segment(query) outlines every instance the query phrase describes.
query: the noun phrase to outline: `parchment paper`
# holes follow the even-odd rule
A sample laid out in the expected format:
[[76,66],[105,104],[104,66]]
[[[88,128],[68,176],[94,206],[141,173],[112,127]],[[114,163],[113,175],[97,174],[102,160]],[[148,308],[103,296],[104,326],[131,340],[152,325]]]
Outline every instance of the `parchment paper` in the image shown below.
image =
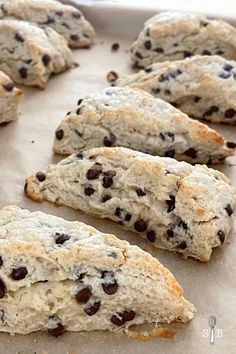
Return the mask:
[[[25,98],[22,107],[22,115],[19,120],[8,125],[0,128],[0,207],[10,204],[15,204],[33,210],[39,210],[63,217],[68,220],[78,220],[89,224],[104,232],[114,233],[119,237],[139,246],[150,252],[172,271],[185,290],[185,296],[194,303],[198,311],[195,319],[186,325],[177,324],[171,327],[177,331],[174,339],[156,339],[146,342],[139,341],[117,336],[111,333],[103,332],[77,333],[67,333],[58,338],[54,338],[44,333],[38,333],[25,336],[0,334],[0,354],[19,353],[23,354],[42,353],[55,354],[127,353],[131,354],[178,353],[221,353],[236,354],[236,266],[235,255],[236,249],[235,228],[223,247],[214,250],[210,263],[205,264],[192,260],[183,261],[178,255],[161,250],[155,250],[140,239],[138,235],[124,231],[118,226],[112,222],[96,219],[63,207],[58,208],[48,203],[39,204],[31,201],[23,195],[24,178],[37,171],[45,169],[48,164],[57,161],[52,152],[52,147],[54,132],[65,113],[75,107],[77,100],[90,93],[95,92],[107,86],[105,76],[112,69],[120,73],[128,73],[130,69],[129,57],[127,50],[134,37],[133,33],[137,33],[142,26],[143,20],[149,16],[151,12],[112,10],[103,6],[101,9],[92,7],[84,8],[87,15],[93,22],[98,32],[98,36],[95,46],[88,50],[80,50],[74,51],[74,56],[80,66],[65,73],[54,77],[49,82],[45,91],[24,88]],[[209,328],[208,319],[210,315],[215,315],[217,319],[216,328],[222,331],[215,331],[219,336],[223,333],[223,337],[217,337],[214,347],[209,345],[209,337],[205,337]],[[235,185],[236,167],[236,157],[228,158],[222,169]],[[229,127],[215,124],[214,128],[220,132],[230,141],[236,140],[236,127]],[[118,52],[111,52],[110,47],[113,42],[117,42],[121,45]],[[118,24],[120,20],[121,26],[118,34]]]

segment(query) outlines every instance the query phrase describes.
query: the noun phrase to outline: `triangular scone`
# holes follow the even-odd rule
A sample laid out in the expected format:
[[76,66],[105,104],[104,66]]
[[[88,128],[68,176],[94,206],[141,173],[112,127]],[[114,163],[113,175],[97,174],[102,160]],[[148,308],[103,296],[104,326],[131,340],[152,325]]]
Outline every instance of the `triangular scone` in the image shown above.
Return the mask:
[[0,124],[12,121],[17,119],[20,113],[19,110],[19,105],[23,97],[23,91],[15,87],[14,84],[10,78],[1,71],[0,72]]
[[46,200],[61,205],[65,205],[99,217],[112,219],[122,225],[127,229],[135,231],[158,247],[182,253],[186,257],[193,257],[202,261],[209,261],[213,248],[222,244],[229,233],[233,224],[233,214],[236,202],[235,190],[229,185],[229,181],[221,172],[208,168],[204,165],[192,165],[169,158],[156,157],[128,149],[118,148],[96,148],[77,154],[72,155],[55,165],[50,165],[45,173],[39,172],[27,179],[25,189],[28,196],[37,201]]
[[51,28],[46,28],[45,30],[34,24],[27,22],[15,20],[0,20],[0,52],[1,58],[0,65],[0,69],[8,75],[14,82],[29,86],[36,86],[42,88],[44,88],[51,74],[54,74],[62,72],[73,66],[72,52],[68,47],[64,38]]
[[144,27],[131,47],[131,57],[134,64],[140,67],[146,67],[155,62],[162,62],[168,60],[176,60],[181,59],[199,54],[204,55],[220,55],[228,59],[236,59],[236,28],[223,20],[209,19],[201,15],[192,13],[170,12],[162,12],[149,19],[144,25]]
[[128,242],[117,239],[114,235],[104,234],[90,226],[80,222],[69,222],[57,217],[39,212],[33,212],[14,206],[8,206],[0,211],[0,243],[1,247],[0,290],[1,321],[0,326],[0,331],[5,332],[25,334],[40,330],[47,330],[56,337],[65,330],[72,331],[110,330],[127,329],[130,325],[157,322],[169,323],[176,320],[186,322],[193,318],[195,311],[195,307],[183,297],[183,290],[174,277],[159,261],[136,246],[131,246]]
[[76,8],[72,6],[62,4],[61,2],[53,0],[0,0],[0,18],[4,18],[8,16],[14,17],[21,20],[24,20],[36,23],[43,28],[50,27],[62,35],[68,42],[70,47],[75,48],[84,47],[88,47],[92,44],[95,34],[95,32],[91,24],[86,20],[81,12]]
[[206,120],[217,123],[224,123],[236,125],[236,62],[227,60],[219,56],[195,56],[195,57],[177,61],[154,64],[138,73],[121,78],[116,81],[117,86],[129,86],[135,88],[140,88],[150,93],[154,96],[162,99],[170,103],[192,117]]
[[190,119],[189,117],[169,104],[161,100],[154,98],[150,95],[142,90],[137,90],[127,87],[115,87],[106,89],[97,94],[91,95],[78,102],[79,106],[73,111],[68,114],[57,129],[55,134],[54,149],[56,153],[65,154],[70,154],[94,147],[109,146],[121,146],[130,148],[155,155],[172,157],[192,163],[214,163],[223,162],[226,157],[234,154],[234,146],[231,142],[226,142],[222,136],[207,126],[195,120]]

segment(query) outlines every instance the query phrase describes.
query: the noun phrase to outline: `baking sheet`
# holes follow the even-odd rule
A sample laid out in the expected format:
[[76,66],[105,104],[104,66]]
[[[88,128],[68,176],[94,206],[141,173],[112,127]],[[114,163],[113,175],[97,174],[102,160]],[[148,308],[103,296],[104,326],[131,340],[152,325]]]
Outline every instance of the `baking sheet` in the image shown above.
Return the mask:
[[[214,250],[211,260],[207,265],[190,259],[184,262],[178,255],[161,250],[155,250],[140,239],[138,235],[123,230],[117,225],[108,221],[96,219],[64,207],[56,207],[48,203],[38,204],[27,199],[23,194],[24,178],[39,170],[43,170],[49,163],[59,161],[52,153],[52,145],[54,132],[66,112],[75,106],[78,99],[107,86],[105,77],[108,71],[114,70],[120,73],[130,73],[128,48],[145,19],[152,15],[151,11],[129,10],[125,12],[118,8],[114,9],[96,6],[82,8],[88,17],[92,19],[98,33],[96,44],[92,49],[74,51],[74,56],[80,66],[50,80],[45,91],[24,88],[25,98],[22,107],[22,115],[20,119],[0,129],[0,208],[10,203],[34,210],[39,210],[63,217],[68,220],[78,220],[90,224],[103,232],[114,233],[119,237],[139,246],[150,252],[172,271],[185,290],[185,296],[194,303],[198,311],[195,319],[186,325],[177,324],[170,326],[177,331],[173,339],[156,339],[145,342],[133,340],[106,332],[74,333],[65,333],[62,337],[54,338],[44,333],[37,333],[26,336],[0,334],[0,354],[11,354],[15,353],[26,354],[41,353],[56,354],[85,354],[90,353],[114,354],[126,353],[130,354],[175,353],[211,353],[232,354],[236,353],[236,267],[235,256],[236,242],[235,237],[236,229],[234,229],[230,237],[222,248]],[[236,158],[231,156],[221,168],[236,186]],[[215,346],[210,347],[207,335],[209,328],[208,319],[211,314],[217,317]],[[236,127],[215,125],[214,128],[220,132],[230,141],[236,140]],[[121,45],[118,52],[111,52],[110,47],[113,42],[117,42]]]

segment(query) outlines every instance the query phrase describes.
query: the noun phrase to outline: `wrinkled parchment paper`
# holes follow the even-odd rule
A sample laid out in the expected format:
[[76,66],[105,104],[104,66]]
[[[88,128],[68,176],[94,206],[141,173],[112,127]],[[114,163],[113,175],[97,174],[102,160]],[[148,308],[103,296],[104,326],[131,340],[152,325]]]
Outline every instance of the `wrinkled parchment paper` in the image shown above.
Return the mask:
[[[74,57],[80,66],[50,80],[45,91],[24,88],[25,98],[22,107],[22,115],[19,120],[0,128],[0,208],[10,203],[34,210],[39,210],[63,217],[68,220],[78,220],[90,224],[103,232],[113,233],[122,239],[126,239],[150,252],[172,271],[185,290],[185,296],[194,303],[198,311],[194,320],[187,325],[175,324],[170,327],[177,332],[173,339],[155,339],[147,342],[135,340],[105,332],[75,333],[67,333],[56,339],[42,332],[25,336],[0,334],[0,354],[11,354],[15,353],[28,354],[38,353],[59,354],[91,354],[95,353],[108,354],[116,353],[139,354],[169,353],[182,354],[189,353],[193,354],[208,353],[232,354],[236,352],[236,232],[235,228],[222,248],[214,250],[211,261],[206,265],[190,259],[184,262],[178,255],[161,250],[155,250],[140,239],[138,235],[125,231],[114,223],[93,218],[64,207],[56,207],[48,203],[38,204],[26,198],[23,193],[24,178],[39,170],[44,170],[48,164],[60,160],[52,154],[52,147],[54,132],[64,115],[76,105],[78,99],[106,87],[106,73],[112,69],[120,73],[130,73],[128,48],[150,12],[114,10],[104,7],[85,7],[86,14],[93,22],[98,32],[95,46],[91,49],[74,51]],[[236,187],[236,157],[230,157],[221,168],[231,180]],[[210,347],[208,334],[209,328],[208,319],[211,314],[217,317],[215,346]],[[236,141],[236,127],[229,127],[215,124],[214,128],[220,132],[230,141]],[[117,42],[121,45],[118,52],[111,52],[110,47],[113,42]]]

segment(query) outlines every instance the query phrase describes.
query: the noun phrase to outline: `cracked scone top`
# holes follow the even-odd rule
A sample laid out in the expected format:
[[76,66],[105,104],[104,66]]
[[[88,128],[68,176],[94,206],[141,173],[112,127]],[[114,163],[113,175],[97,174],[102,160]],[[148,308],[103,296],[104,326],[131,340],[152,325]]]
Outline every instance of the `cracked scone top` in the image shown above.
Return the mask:
[[47,330],[56,337],[65,330],[72,331],[110,330],[127,329],[130,325],[157,322],[163,322],[168,323],[176,320],[186,322],[193,318],[195,311],[194,306],[183,297],[183,290],[169,271],[160,264],[158,260],[135,246],[131,246],[128,242],[119,240],[113,235],[101,233],[90,226],[80,222],[69,222],[57,217],[39,212],[33,212],[13,206],[7,206],[0,211],[0,246],[1,250],[0,285],[0,331],[24,334],[40,330]]
[[168,12],[163,12],[149,19],[145,24],[137,39],[131,46],[131,57],[134,64],[140,67],[146,67],[155,62],[162,62],[168,60],[178,60],[198,54],[205,55],[220,55],[228,59],[236,59],[236,29],[225,21],[209,19],[201,15],[190,13]]
[[19,115],[19,105],[23,97],[23,92],[19,89],[14,86],[14,84],[10,78],[1,71],[0,72],[0,124],[12,121],[17,119]]
[[43,29],[36,25],[27,22],[15,20],[3,20],[0,21],[0,50],[1,56],[0,69],[10,76],[13,81],[24,85],[44,88],[51,74],[56,74],[64,71],[73,66],[73,61],[72,54],[64,38],[52,29],[50,28]]
[[85,212],[92,215],[111,219],[117,222],[127,229],[135,231],[154,245],[161,248],[182,253],[186,257],[193,257],[202,261],[209,261],[213,248],[222,244],[228,235],[233,224],[233,214],[235,207],[235,190],[230,186],[227,178],[220,172],[201,165],[193,166],[185,162],[179,162],[174,159],[154,156],[124,148],[117,147],[115,148],[94,148],[79,154],[75,154],[61,161],[56,165],[50,165],[45,172],[39,172],[27,179],[25,187],[26,192],[31,199],[41,202],[45,200],[61,205],[65,205]]
[[87,21],[79,10],[72,6],[66,5],[54,0],[4,0],[0,2],[1,7],[0,12],[0,18],[8,16],[14,17],[18,19],[24,20],[36,23],[43,28],[50,27],[65,37],[70,47],[75,48],[84,47],[88,47],[92,44],[95,34],[95,32],[91,24]]
[[70,154],[94,147],[109,146],[121,146],[130,148],[154,155],[174,157],[179,160],[184,160],[191,163],[216,163],[223,162],[225,157],[229,156],[234,154],[236,145],[231,142],[226,142],[222,136],[207,126],[195,120],[191,119],[183,113],[164,101],[154,98],[150,95],[142,90],[137,90],[127,87],[110,87],[96,94],[93,94],[79,100],[78,107],[67,115],[55,132],[54,151],[60,154]]
[[150,66],[136,74],[125,76],[115,81],[116,85],[121,86],[128,86],[145,90],[154,96],[162,99],[170,103],[192,117],[206,120],[217,123],[224,123],[236,125],[236,104],[235,100],[236,94],[236,62],[227,60],[219,56],[196,56],[191,58],[171,62],[157,63]]

